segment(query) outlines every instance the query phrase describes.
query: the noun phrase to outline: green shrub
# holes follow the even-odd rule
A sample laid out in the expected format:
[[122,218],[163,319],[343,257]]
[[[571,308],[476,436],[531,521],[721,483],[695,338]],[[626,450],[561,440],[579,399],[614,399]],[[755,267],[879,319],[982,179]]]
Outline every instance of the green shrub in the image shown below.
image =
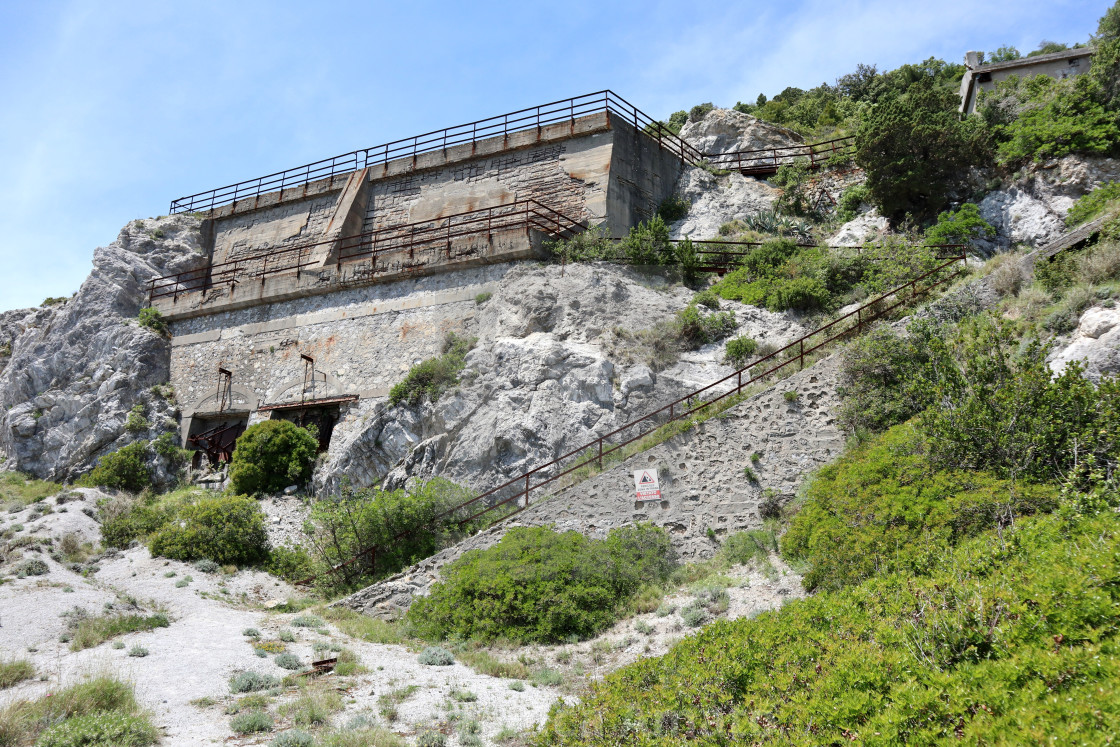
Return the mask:
[[1075,267],[1072,255],[1067,252],[1062,252],[1054,256],[1046,259],[1039,259],[1034,266],[1034,280],[1046,290],[1052,293],[1059,291],[1073,284]]
[[[838,271],[832,265],[826,252],[817,248],[800,247],[787,238],[768,242],[746,254],[738,268],[724,276],[712,289],[723,298],[778,311],[793,309],[805,311],[829,309],[835,304],[833,294],[847,292],[853,285],[851,274]],[[863,272],[858,272],[855,277],[862,277]]]
[[670,239],[669,230],[663,218],[657,214],[653,218],[632,228],[626,238],[619,243],[619,250],[629,263],[636,265],[666,265],[673,264],[677,258]]
[[138,441],[125,446],[100,458],[93,470],[78,481],[80,485],[138,492],[151,485],[151,474],[146,462],[148,457],[148,441]]
[[[320,564],[334,566],[372,547],[378,547],[375,572],[380,575],[390,574],[435,552],[471,530],[470,525],[461,529],[456,523],[464,517],[454,512],[437,520],[437,516],[464,502],[470,495],[466,490],[442,478],[424,482],[417,481],[407,490],[386,491],[376,487],[357,491],[345,491],[342,496],[317,502],[312,506],[311,519],[317,536],[331,538],[315,545]],[[355,563],[329,580],[335,583],[356,586],[368,580],[369,566]],[[395,542],[391,540],[408,529],[413,531]]]
[[300,670],[303,666],[298,657],[290,653],[283,653],[278,655],[274,659],[274,663],[281,668],[289,670]]
[[129,650],[127,656],[132,657],[142,658],[149,655],[148,649],[139,645],[134,645]]
[[964,183],[969,165],[981,165],[991,158],[987,129],[979,118],[969,117],[962,120],[958,115],[959,97],[956,90],[939,86],[932,78],[922,77],[909,86],[902,95],[879,101],[863,118],[856,136],[856,161],[867,173],[866,185],[871,198],[882,214],[893,221],[902,220],[908,215],[919,222],[931,218],[944,209],[951,191]]
[[845,189],[838,201],[838,217],[841,221],[846,222],[853,220],[857,215],[862,205],[870,201],[870,193],[865,184],[858,184]]
[[443,345],[442,354],[438,357],[426,360],[412,367],[403,381],[393,386],[389,395],[390,404],[395,406],[404,403],[414,407],[426,399],[435,403],[443,392],[459,383],[459,376],[466,364],[465,357],[475,344],[478,338],[467,338],[448,333]]
[[1018,485],[982,472],[930,469],[928,443],[912,423],[898,426],[820,470],[809,487],[806,500],[781,542],[786,557],[807,562],[811,568],[803,577],[807,589],[833,589],[859,582],[878,573],[900,570],[910,573],[926,573],[944,548],[1019,517],[1054,508],[1058,490],[1048,485]]
[[739,336],[728,341],[725,347],[725,357],[728,363],[737,369],[744,368],[756,354],[759,347],[758,343],[755,339],[745,336]]
[[35,676],[36,670],[33,664],[29,661],[25,659],[12,659],[10,660],[0,659],[0,690],[9,688],[20,682],[31,678]]
[[100,529],[102,541],[108,547],[127,548],[132,541],[144,539],[157,531],[174,518],[177,508],[169,502],[162,502],[153,498],[138,501],[127,509],[107,516],[103,516]]
[[720,296],[710,289],[707,289],[696,294],[692,299],[691,304],[701,306],[714,311],[718,311],[721,306]]
[[268,558],[269,546],[262,513],[255,499],[237,495],[201,498],[194,504],[182,507],[177,513],[175,521],[167,523],[152,536],[150,546],[152,554],[179,560],[190,561],[206,558],[221,564],[248,565]]
[[19,565],[17,569],[18,574],[24,576],[37,576],[49,574],[50,569],[47,563],[41,559],[37,558],[32,558]]
[[61,491],[62,487],[55,483],[39,480],[15,471],[0,471],[0,503],[11,504],[9,511],[14,507],[18,510],[23,507],[40,501]]
[[693,122],[698,122],[705,118],[705,116],[716,108],[713,103],[707,102],[692,107],[688,115],[688,121]]
[[612,531],[606,540],[592,540],[576,532],[559,533],[547,528],[514,528],[489,550],[470,551],[444,569],[442,580],[433,587],[430,595],[414,603],[407,618],[421,634],[434,639],[454,635],[484,639],[503,637],[518,641],[560,641],[572,636],[585,637],[609,625],[642,584],[663,580],[673,565],[667,537],[661,529],[645,525]]
[[323,626],[323,620],[313,615],[299,615],[290,622],[293,627],[310,628],[317,628]]
[[420,664],[428,666],[449,666],[454,664],[455,660],[453,654],[445,649],[437,646],[428,646],[418,655],[418,660]]
[[230,721],[230,729],[239,735],[272,731],[274,724],[272,716],[265,711],[259,710],[251,710],[236,715]]
[[691,744],[1010,744],[1103,742],[1120,727],[1120,651],[1115,608],[1120,587],[1120,522],[1109,512],[1090,518],[1033,517],[939,553],[927,577],[887,574],[837,592],[824,592],[751,619],[718,621],[673,646],[665,656],[640,660],[591,684],[578,703],[555,706],[535,742],[542,747],[575,744],[604,747],[622,744],[661,746]]
[[306,549],[300,547],[279,546],[271,549],[268,560],[265,567],[269,573],[290,582],[298,581],[309,577],[315,573],[316,567],[313,559]]
[[1078,199],[1070,209],[1065,220],[1067,227],[1077,226],[1092,220],[1101,214],[1115,201],[1120,199],[1120,182],[1113,181],[1101,184],[1097,188]]
[[997,149],[999,162],[1013,164],[1031,160],[1040,161],[1064,156],[1075,152],[1102,155],[1115,153],[1120,141],[1120,127],[1115,114],[1099,102],[1103,92],[1091,76],[1083,75],[1060,81],[1045,75],[1036,75],[1025,79],[1011,78],[997,85],[998,95],[1013,100],[1017,115],[993,122],[993,132],[999,144]]
[[194,565],[195,569],[202,573],[211,574],[217,573],[221,568],[220,564],[208,558],[204,558],[195,562]]
[[147,716],[126,714],[116,711],[100,711],[70,718],[47,729],[35,743],[40,747],[141,747],[154,744],[159,740],[160,733]]
[[476,305],[481,305],[487,302],[492,297],[493,293],[488,291],[486,292],[481,292],[475,296],[475,301]]
[[150,423],[145,416],[145,410],[144,405],[137,403],[131,410],[127,418],[125,426],[126,430],[131,433],[137,433],[145,431],[150,427]]
[[117,614],[113,613],[94,617],[83,615],[77,617],[69,647],[71,651],[79,651],[99,645],[105,641],[134,632],[144,632],[170,626],[170,621],[164,613],[156,613],[151,615],[133,614]]
[[[60,726],[59,739],[69,732],[60,728],[71,721],[88,715],[113,713],[131,716],[142,716],[131,686],[108,676],[98,676],[81,683],[53,691],[34,701],[14,701],[0,708],[0,745],[27,745],[33,743],[41,732],[51,726]],[[118,742],[95,741],[89,743],[104,747],[118,743],[129,745],[128,741]],[[136,744],[150,744],[141,739]],[[96,727],[91,727],[93,734],[97,734]],[[75,729],[79,737],[81,732]]]
[[288,731],[283,732],[275,737],[270,743],[270,747],[313,747],[314,743],[314,737],[307,732],[297,729],[293,729]]
[[682,219],[687,216],[691,206],[691,202],[679,195],[672,195],[660,203],[657,212],[658,216],[666,223],[672,223]]
[[925,231],[925,242],[929,245],[959,244],[970,245],[977,239],[990,239],[996,236],[996,229],[980,216],[977,205],[965,202],[956,212],[948,211],[940,213],[936,223]]
[[312,468],[318,449],[318,441],[309,431],[291,422],[283,420],[268,420],[251,426],[238,438],[231,458],[230,469],[231,489],[237,493],[246,494],[277,492],[288,486],[304,484],[310,479]]
[[705,314],[701,312],[697,306],[690,304],[678,312],[675,319],[676,333],[684,349],[689,350],[697,349],[706,344],[714,342],[727,336],[737,328],[734,312],[730,311]]
[[150,307],[140,309],[138,316],[138,320],[139,326],[148,328],[163,336],[167,336],[169,332],[167,323],[158,309]]
[[794,161],[780,166],[771,181],[783,189],[775,204],[777,209],[784,213],[801,216],[809,213],[812,206],[808,189],[811,177],[811,172],[807,159],[799,158]]
[[280,681],[275,677],[267,674],[250,671],[246,671],[238,674],[231,678],[229,682],[230,691],[235,694],[260,691],[270,689],[279,685]]

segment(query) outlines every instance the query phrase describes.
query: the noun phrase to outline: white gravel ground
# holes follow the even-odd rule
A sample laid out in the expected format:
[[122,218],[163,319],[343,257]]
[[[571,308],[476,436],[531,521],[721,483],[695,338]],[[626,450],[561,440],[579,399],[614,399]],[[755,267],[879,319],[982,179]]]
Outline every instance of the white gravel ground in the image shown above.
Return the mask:
[[[96,559],[99,570],[85,577],[48,557],[47,550],[22,547],[0,569],[10,580],[0,586],[0,656],[30,658],[41,676],[0,692],[0,706],[17,699],[39,697],[91,674],[108,672],[133,682],[138,698],[164,732],[163,745],[267,744],[275,734],[235,738],[225,709],[234,700],[227,685],[231,675],[248,669],[281,677],[289,673],[269,658],[258,658],[242,630],[259,628],[263,640],[276,640],[281,629],[291,629],[298,639],[286,647],[305,664],[311,662],[316,641],[353,649],[369,673],[345,678],[328,675],[319,683],[341,690],[345,709],[331,720],[340,727],[361,714],[410,739],[433,726],[449,733],[448,746],[460,744],[450,725],[463,720],[479,721],[483,741],[489,745],[502,727],[520,731],[542,724],[557,697],[574,700],[587,682],[641,657],[659,655],[692,630],[684,625],[679,611],[661,616],[651,612],[623,621],[595,640],[562,646],[536,646],[490,650],[496,658],[554,669],[564,676],[561,685],[510,689],[514,681],[480,674],[459,663],[449,666],[422,666],[415,652],[398,645],[371,644],[347,636],[328,623],[319,629],[293,627],[296,614],[270,611],[269,607],[297,595],[293,588],[267,574],[253,571],[206,574],[185,563],[152,557],[142,546]],[[123,650],[107,643],[75,653],[59,640],[67,625],[61,614],[78,606],[98,615],[110,604],[117,610],[163,611],[172,619],[169,627],[119,637]],[[99,525],[85,511],[101,496],[96,490],[71,491],[68,502],[44,501],[55,511],[32,520],[35,511],[0,512],[0,529],[23,524],[16,536],[54,537],[56,544],[64,533],[73,532],[85,541],[96,541]],[[741,568],[732,569],[728,617],[749,616],[801,595],[800,579],[779,564],[771,576]],[[378,697],[410,685],[417,689],[398,706],[398,719],[390,724],[378,713]],[[294,501],[274,501],[265,509],[289,535],[301,511]],[[35,556],[43,559],[51,569],[48,575],[12,579],[16,566]],[[684,590],[664,601],[683,609],[693,596]],[[473,702],[456,702],[452,690],[469,691],[477,697]],[[298,688],[287,688],[274,702],[281,703],[296,696]],[[147,648],[145,658],[127,656],[134,644]],[[292,726],[290,719],[277,717],[276,732]],[[213,704],[191,704],[208,696]],[[180,588],[176,584],[189,576],[192,581]]]

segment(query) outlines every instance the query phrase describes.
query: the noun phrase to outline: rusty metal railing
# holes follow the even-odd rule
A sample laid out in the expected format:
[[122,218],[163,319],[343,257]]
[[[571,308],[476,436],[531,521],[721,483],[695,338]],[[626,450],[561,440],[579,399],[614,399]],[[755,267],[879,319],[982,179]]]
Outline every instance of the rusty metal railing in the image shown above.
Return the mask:
[[[960,252],[926,272],[773,352],[714,382],[503,483],[443,512],[424,525],[402,531],[382,545],[367,548],[326,571],[297,582],[307,584],[324,575],[335,574],[368,557],[372,572],[376,572],[376,560],[378,553],[421,531],[430,530],[435,523],[450,516],[460,528],[498,509],[509,511],[478,530],[528,509],[531,495],[579,469],[594,466],[601,470],[606,457],[651,434],[668,423],[688,418],[702,410],[743,392],[744,388],[789,366],[804,368],[806,358],[827,345],[848,335],[861,333],[865,327],[894,310],[956,277],[962,269],[946,272],[967,259],[963,246],[951,245]],[[924,287],[918,285],[928,280],[930,284]]]
[[149,304],[157,299],[225,285],[233,286],[247,280],[264,281],[267,277],[295,272],[297,276],[311,266],[322,269],[322,258],[315,255],[328,246],[337,250],[334,266],[340,271],[343,265],[369,260],[369,275],[390,271],[389,256],[407,254],[408,260],[401,264],[401,269],[414,270],[429,263],[427,258],[416,259],[417,251],[443,246],[448,259],[453,259],[453,243],[459,239],[518,230],[537,230],[551,237],[563,238],[586,229],[586,225],[535,200],[529,199],[414,223],[378,229],[347,237],[309,242],[153,279],[149,286]]
[[714,154],[704,153],[707,164],[714,168],[739,171],[745,174],[764,174],[776,172],[781,165],[791,164],[800,159],[806,159],[810,168],[816,168],[835,157],[852,156],[855,152],[855,136],[847,136],[817,143]]
[[500,136],[506,137],[517,133],[566,122],[574,123],[576,119],[599,113],[616,114],[685,162],[696,165],[704,158],[700,152],[679,138],[662,123],[653,119],[610,90],[603,90],[442,129],[339,155],[279,172],[176,199],[171,202],[169,213],[202,212],[243,199],[303,185],[403,158],[415,158],[419,155]]

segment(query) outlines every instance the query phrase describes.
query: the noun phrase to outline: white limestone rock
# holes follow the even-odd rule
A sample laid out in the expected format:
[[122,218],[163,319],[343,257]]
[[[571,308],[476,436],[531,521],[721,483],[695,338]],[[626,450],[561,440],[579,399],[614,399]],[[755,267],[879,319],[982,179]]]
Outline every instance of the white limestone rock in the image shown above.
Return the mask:
[[[563,267],[523,265],[511,271],[477,317],[477,346],[468,355],[460,385],[431,405],[389,407],[384,400],[368,405],[362,426],[351,430],[332,446],[328,462],[315,475],[318,492],[334,492],[346,479],[357,488],[378,481],[389,487],[405,485],[411,478],[439,475],[476,489],[486,489],[563,454],[732,371],[723,361],[723,341],[682,356],[677,363],[655,374],[647,365],[617,352],[611,343],[614,328],[633,332],[654,326],[688,304],[694,292],[660,277],[613,265],[580,263]],[[736,311],[740,332],[765,342],[780,343],[803,332],[795,318],[725,301],[725,307]]]
[[889,224],[886,218],[878,214],[873,208],[867,212],[842,225],[835,234],[830,237],[827,243],[832,246],[849,246],[860,245],[868,240],[884,234],[889,230]]
[[706,239],[717,238],[720,226],[735,219],[743,220],[748,216],[772,209],[781,191],[765,182],[734,172],[718,177],[700,168],[690,167],[682,174],[677,193],[690,202],[690,209],[684,218],[670,225],[670,236],[675,239],[681,238]]
[[979,242],[987,251],[1000,251],[1021,244],[1033,247],[1040,247],[1056,239],[1066,230],[1064,220],[1070,209],[1077,199],[1103,183],[1120,179],[1120,163],[1117,159],[1078,155],[1072,155],[1035,167],[1004,188],[989,193],[979,204],[980,215],[997,229],[997,236],[992,242]]
[[709,112],[704,118],[697,122],[690,121],[685,124],[680,133],[681,138],[703,153],[722,153],[797,145],[803,142],[802,136],[791,130],[734,110],[716,108]]
[[[199,220],[184,215],[126,224],[113,244],[96,250],[91,273],[73,298],[50,308],[13,311],[0,315],[0,347],[11,346],[10,356],[0,360],[0,460],[7,469],[18,469],[45,479],[68,480],[88,470],[104,454],[140,438],[152,438],[166,430],[174,430],[173,408],[149,389],[169,381],[170,341],[135,322],[139,309],[147,304],[147,285],[151,278],[197,267],[201,264]],[[144,404],[150,429],[132,434],[124,428],[130,409],[137,404]],[[157,465],[156,482],[169,480],[171,476],[158,471]]]
[[1051,370],[1058,376],[1071,361],[1081,361],[1085,367],[1085,377],[1098,382],[1102,376],[1120,376],[1120,308],[1095,306],[1082,313],[1078,326],[1066,344],[1053,352],[1048,360]]

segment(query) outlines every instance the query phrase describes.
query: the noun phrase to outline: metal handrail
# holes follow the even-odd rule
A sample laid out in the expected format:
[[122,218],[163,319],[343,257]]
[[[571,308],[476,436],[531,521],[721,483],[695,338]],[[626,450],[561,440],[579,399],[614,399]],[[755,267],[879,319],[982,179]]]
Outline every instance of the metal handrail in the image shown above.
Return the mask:
[[[965,264],[966,256],[963,245],[944,245],[959,249],[960,253],[908,282],[892,289],[856,309],[820,327],[777,350],[756,360],[732,373],[566,453],[505,482],[435,516],[427,524],[400,532],[382,545],[365,548],[347,560],[323,572],[296,582],[304,585],[323,575],[333,574],[368,556],[375,571],[378,552],[448,516],[459,515],[457,523],[460,528],[494,510],[517,501],[513,510],[487,525],[491,525],[529,508],[531,492],[552,483],[580,468],[595,464],[602,470],[603,458],[648,435],[668,423],[687,418],[701,410],[742,392],[743,388],[797,362],[803,370],[806,356],[835,341],[854,332],[858,335],[869,324],[916,297],[950,281],[961,273],[959,269],[932,282],[928,287],[919,288],[918,284],[959,262]],[[462,517],[461,511],[511,488],[517,489],[510,496],[494,502],[477,512]],[[541,475],[574,457],[576,461],[555,474]],[[634,435],[625,438],[626,432],[640,425],[649,426]],[[826,333],[830,335],[823,340],[806,344],[811,338]],[[722,385],[731,386],[725,393],[712,392]],[[892,296],[897,297],[892,305],[883,305]],[[616,437],[623,439],[608,445],[607,440]],[[756,370],[768,363],[772,365],[760,372]],[[855,324],[845,327],[842,323],[853,320]],[[534,475],[544,478],[534,484]],[[592,455],[581,459],[589,451]]]
[[852,155],[855,151],[855,136],[847,136],[809,144],[738,151],[716,154],[704,154],[710,167],[747,172],[764,172],[775,171],[779,166],[796,162],[799,159],[807,158],[812,169],[834,157]]
[[413,259],[416,250],[443,243],[449,250],[455,239],[521,229],[536,229],[549,236],[564,237],[586,229],[586,225],[536,200],[528,199],[414,223],[376,229],[352,236],[314,241],[155,278],[149,283],[149,303],[159,298],[193,292],[224,284],[235,284],[247,278],[263,280],[270,276],[293,272],[300,273],[306,268],[320,265],[321,260],[312,259],[316,249],[338,242],[337,266],[368,258],[375,269],[377,260],[387,255],[408,252]]
[[263,176],[176,199],[171,202],[170,213],[207,211],[236,201],[279,190],[302,186],[315,181],[410,157],[414,159],[419,155],[500,136],[504,138],[516,133],[561,123],[602,112],[620,115],[637,129],[686,162],[698,165],[704,155],[682,140],[662,123],[653,119],[610,90],[602,90],[434,131],[347,153]]

